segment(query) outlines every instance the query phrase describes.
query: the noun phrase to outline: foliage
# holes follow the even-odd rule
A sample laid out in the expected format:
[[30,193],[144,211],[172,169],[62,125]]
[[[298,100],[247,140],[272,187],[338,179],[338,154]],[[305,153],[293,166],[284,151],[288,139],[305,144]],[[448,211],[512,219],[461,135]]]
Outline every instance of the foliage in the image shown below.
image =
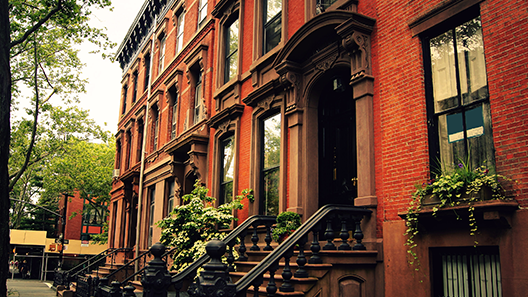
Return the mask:
[[227,235],[218,231],[219,227],[229,226],[232,222],[237,220],[233,215],[233,210],[243,209],[242,200],[250,197],[251,190],[244,190],[242,195],[237,196],[234,201],[214,207],[215,198],[208,196],[208,189],[202,186],[198,179],[192,192],[193,193],[182,196],[184,204],[175,207],[168,217],[158,222],[157,225],[162,229],[160,242],[167,246],[175,247],[177,248],[173,256],[173,264],[172,269],[180,271],[191,264],[197,259],[205,253],[205,244],[210,240],[214,238],[222,239]]
[[[0,247],[0,263],[7,263],[9,252],[9,197],[11,191],[27,169],[29,165],[38,123],[38,117],[42,103],[47,103],[54,94],[63,94],[65,99],[68,94],[81,91],[83,82],[74,73],[82,65],[73,57],[77,54],[73,49],[73,44],[79,44],[82,39],[98,44],[104,49],[111,44],[101,30],[92,28],[87,23],[92,8],[106,8],[112,3],[108,0],[0,0],[0,198],[0,241],[4,243]],[[14,176],[9,173],[8,164],[11,153],[10,143],[11,139],[11,111],[15,109],[14,102],[20,102],[23,88],[32,89],[34,93],[30,99],[34,106],[30,142],[22,165]],[[8,266],[3,264],[0,268],[0,295],[4,296],[7,290],[6,281],[8,274]]]
[[[55,215],[48,212],[40,208],[32,206],[28,206],[27,212],[21,213],[22,215],[20,221],[16,229],[27,230],[42,230],[47,231],[47,237],[52,238],[56,236],[58,219]],[[58,210],[58,198],[52,198],[52,199],[41,197],[36,204],[47,209],[57,212]]]
[[[83,198],[87,198],[94,203],[89,204],[85,211],[93,209],[101,216],[105,216],[107,211],[105,203],[108,202],[115,149],[111,135],[105,132],[90,119],[87,112],[73,107],[69,108],[55,107],[50,105],[45,108],[36,131],[31,152],[28,160],[28,148],[31,142],[31,134],[32,125],[31,121],[23,118],[13,123],[9,165],[12,177],[23,171],[10,193],[10,198],[31,202],[38,199],[37,204],[53,211],[58,211],[58,199],[64,192],[73,195],[73,189],[78,188]],[[15,229],[38,230],[47,230],[50,237],[56,236],[51,232],[55,227],[55,221],[54,216],[38,208],[33,209],[25,203],[17,202],[11,202],[12,210],[10,214],[10,227]],[[91,139],[96,139],[101,143],[90,143]],[[27,159],[27,167],[22,170]],[[97,200],[91,199],[98,196]]]
[[[439,170],[433,180],[424,183],[420,185],[415,185],[416,189],[412,196],[406,215],[406,232],[403,234],[408,237],[405,244],[408,249],[407,251],[410,257],[410,264],[419,264],[419,260],[415,250],[417,245],[415,238],[419,232],[418,226],[419,220],[419,214],[422,209],[425,198],[432,196],[438,198],[439,202],[432,207],[432,215],[436,216],[438,212],[441,208],[460,205],[463,203],[467,204],[469,213],[468,218],[471,236],[477,235],[478,229],[474,213],[475,209],[473,203],[482,199],[480,196],[481,190],[490,190],[492,194],[492,199],[506,199],[505,194],[504,183],[512,180],[500,174],[493,173],[493,170],[483,165],[473,169],[469,165],[469,163],[459,159],[459,163],[447,169]],[[457,213],[457,219],[461,219]],[[479,242],[475,240],[475,246]],[[460,199],[466,197],[465,201]]]
[[286,236],[292,234],[295,230],[301,226],[301,219],[299,214],[289,211],[285,211],[287,212],[283,212],[277,216],[277,224],[275,228],[273,228],[272,237],[276,242],[280,242],[282,236]]

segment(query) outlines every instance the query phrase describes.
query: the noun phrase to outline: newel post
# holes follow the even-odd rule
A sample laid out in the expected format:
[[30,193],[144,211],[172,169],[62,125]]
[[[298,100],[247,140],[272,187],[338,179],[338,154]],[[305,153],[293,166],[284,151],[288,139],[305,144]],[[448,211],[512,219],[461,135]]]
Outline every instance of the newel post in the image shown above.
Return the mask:
[[171,283],[171,277],[167,270],[165,261],[163,261],[161,257],[166,249],[164,245],[158,242],[151,247],[150,251],[154,258],[153,260],[149,262],[145,270],[145,274],[141,281],[144,289],[144,295],[142,296],[149,297],[167,297],[167,290]]
[[209,263],[206,264],[202,267],[204,268],[196,282],[191,285],[188,291],[190,296],[203,297],[234,297],[236,293],[236,286],[230,279],[226,264],[222,263],[221,258],[225,253],[226,249],[226,244],[218,239],[213,239],[206,244],[206,250],[211,259]]

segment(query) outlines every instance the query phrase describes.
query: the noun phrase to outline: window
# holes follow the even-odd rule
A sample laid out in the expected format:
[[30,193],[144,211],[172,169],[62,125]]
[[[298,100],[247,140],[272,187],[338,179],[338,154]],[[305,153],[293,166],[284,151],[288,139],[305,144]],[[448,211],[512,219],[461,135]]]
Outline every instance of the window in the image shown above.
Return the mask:
[[174,86],[169,89],[169,95],[172,101],[170,123],[170,138],[171,140],[175,138],[176,136],[177,130],[177,126],[178,106],[178,95],[175,87]]
[[134,87],[133,92],[132,103],[135,103],[137,98],[137,85],[138,77],[138,73],[136,70],[133,74],[133,81]]
[[155,186],[151,186],[150,188],[149,186],[149,222],[148,243],[148,247],[152,246],[153,231],[155,224],[154,216],[155,212]]
[[493,143],[484,50],[480,18],[477,13],[468,14],[471,19],[466,19],[461,23],[450,23],[442,31],[436,30],[426,33],[423,39],[427,86],[428,98],[428,111],[430,134],[431,162],[443,168],[457,164],[462,160],[474,168],[483,165],[493,167],[494,163]]
[[138,128],[137,147],[137,151],[136,162],[140,162],[141,160],[142,153],[143,147],[143,139],[144,127],[143,120],[141,119],[139,120],[138,121]]
[[185,14],[183,10],[177,17],[177,29],[176,27],[177,32],[176,41],[176,53],[179,53],[183,48],[183,40],[184,28],[184,24]]
[[158,147],[158,143],[159,125],[159,112],[157,106],[153,106],[152,111],[153,116],[152,121],[153,124],[152,129],[152,147],[153,151],[156,151]]
[[207,0],[200,0],[199,2],[198,23],[198,28],[199,28],[203,25],[207,15]]
[[173,179],[169,180],[167,190],[167,197],[166,212],[166,216],[168,216],[170,214],[174,207],[175,195],[175,181],[176,180]]
[[116,158],[115,162],[116,166],[115,169],[120,169],[121,167],[121,158],[122,150],[121,139],[118,139],[116,142]]
[[316,14],[319,14],[327,10],[330,6],[336,2],[338,1],[336,0],[318,0],[316,6]]
[[126,133],[126,138],[127,146],[126,151],[127,149],[126,156],[126,160],[125,169],[129,169],[130,168],[132,164],[131,159],[132,161],[132,148],[132,134],[131,130],[128,130]]
[[202,75],[202,71],[198,71],[196,78],[194,102],[194,124],[198,123],[201,119],[201,113],[203,97],[202,91],[203,93]]
[[279,113],[263,120],[261,128],[261,190],[260,213],[266,215],[277,215],[279,210],[279,187],[280,159],[281,123],[281,117]]
[[263,54],[265,54],[278,45],[281,39],[282,25],[282,0],[263,0],[264,31]]
[[160,36],[159,46],[158,69],[158,74],[159,76],[162,72],[164,68],[165,51],[166,45],[166,37],[164,34],[161,38]]
[[127,99],[128,87],[129,86],[125,85],[123,87],[123,100],[122,111],[122,115],[125,114],[127,105]]
[[145,70],[144,68],[145,74],[144,87],[144,91],[147,91],[149,83],[150,75],[150,65],[151,61],[150,54],[146,54],[148,55],[145,55],[144,60]]
[[462,297],[485,296],[502,296],[500,261],[500,257],[497,248],[489,247],[469,247],[467,248],[456,248],[432,249],[432,279],[434,296],[458,296]]
[[238,55],[239,33],[239,22],[237,18],[228,26],[226,31],[225,38],[225,56],[224,83],[226,83],[230,80],[237,76],[238,68]]
[[233,193],[234,164],[234,137],[232,136],[221,141],[221,172],[220,189],[220,193],[219,204],[228,203],[232,201]]

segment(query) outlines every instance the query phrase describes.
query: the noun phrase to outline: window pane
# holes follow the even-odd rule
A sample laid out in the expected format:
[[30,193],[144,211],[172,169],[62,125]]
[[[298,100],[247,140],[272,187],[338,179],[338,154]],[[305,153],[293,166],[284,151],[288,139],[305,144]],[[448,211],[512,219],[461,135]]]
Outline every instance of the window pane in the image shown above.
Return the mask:
[[279,190],[278,192],[279,186],[279,168],[275,168],[275,169],[264,172],[264,180],[263,184],[264,190],[264,199],[265,203],[264,208],[264,215],[278,215],[279,206]]
[[455,60],[452,31],[450,30],[430,40],[430,53],[432,74],[433,90],[435,105],[435,112],[439,112],[450,108],[458,106]]
[[[485,103],[474,108],[458,113],[444,115],[438,116],[438,130],[440,147],[440,151],[442,166],[452,166],[458,164],[460,160],[468,161],[473,168],[483,165],[493,167],[493,139],[491,135],[491,120],[489,110],[489,104]],[[466,153],[466,149],[469,153],[469,161]]]
[[463,103],[466,104],[476,100],[488,98],[488,92],[486,74],[486,68],[485,64],[482,31],[480,17],[478,17],[455,28],[457,42],[458,62],[459,66],[461,90],[462,92]]
[[279,44],[281,37],[281,28],[282,20],[281,16],[282,12],[282,0],[268,0],[264,2],[264,43],[263,48],[264,54],[272,49]]
[[232,181],[221,185],[221,197],[219,201],[220,204],[228,203],[232,201],[233,193],[233,183]]
[[281,114],[277,114],[263,121],[262,150],[262,181],[262,192],[261,213],[268,215],[278,215],[279,197],[280,150],[281,132]]
[[224,81],[227,82],[236,76],[238,67],[238,48],[239,38],[238,34],[239,32],[238,23],[238,19],[231,24],[226,33],[226,54],[225,73],[225,77]]
[[165,49],[166,43],[166,39],[167,38],[163,37],[160,42],[159,51],[159,61],[158,68],[159,66],[158,76],[164,68]]
[[472,296],[492,296],[497,297],[502,296],[502,289],[500,267],[500,261],[498,252],[491,249],[487,249],[480,251],[473,249],[461,248],[437,252],[438,260],[433,259],[435,264],[440,266],[432,268],[436,270],[441,269],[441,287],[436,288],[434,296],[457,296],[461,297]]
[[264,163],[263,168],[265,169],[280,165],[280,137],[281,121],[280,114],[276,114],[274,117],[269,118],[264,121],[264,144],[263,142],[264,150]]
[[281,37],[281,19],[280,14],[273,19],[268,23],[265,26],[264,39],[265,37],[264,47],[265,53],[269,52],[270,50],[274,48],[279,44]]
[[195,88],[195,92],[194,113],[194,124],[198,123],[200,120],[200,112],[202,97],[202,74],[203,73],[199,72],[197,78],[197,80]]
[[267,23],[274,17],[282,11],[282,0],[267,0],[265,2],[266,16],[265,23]]
[[233,138],[231,137],[223,141],[223,163],[222,178],[222,182],[232,181],[233,180],[234,168],[234,145]]
[[174,199],[175,181],[173,180],[169,182],[169,183],[167,195],[168,198],[167,203],[167,215],[173,210],[174,204]]
[[199,9],[199,24],[200,26],[204,19],[205,20],[207,13],[207,0],[200,0]]
[[175,92],[174,96],[175,96],[174,102],[172,107],[172,111],[171,134],[171,139],[173,139],[176,137],[177,115],[177,95]]
[[177,34],[176,49],[176,53],[178,53],[182,50],[183,46],[183,39],[184,27],[184,23],[185,15],[183,11],[178,17],[177,24]]

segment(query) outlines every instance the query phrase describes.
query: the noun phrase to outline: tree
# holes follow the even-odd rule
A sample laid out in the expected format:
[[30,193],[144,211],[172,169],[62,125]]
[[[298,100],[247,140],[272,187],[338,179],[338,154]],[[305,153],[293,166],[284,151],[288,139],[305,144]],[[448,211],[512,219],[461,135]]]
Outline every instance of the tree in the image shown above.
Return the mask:
[[[42,193],[45,189],[44,176],[57,173],[60,168],[50,166],[59,161],[67,160],[71,154],[79,154],[74,151],[77,143],[90,140],[94,138],[104,142],[111,138],[110,134],[101,130],[88,116],[88,112],[72,107],[67,108],[59,107],[53,107],[48,103],[41,106],[41,116],[34,137],[32,133],[33,121],[23,118],[14,122],[12,126],[9,165],[10,177],[14,178],[22,169],[26,161],[29,160],[26,168],[11,190],[10,197],[23,201],[30,202],[43,194],[47,194],[49,201],[56,200],[61,196],[61,192],[53,192],[50,197],[50,191]],[[11,228],[20,228],[21,218],[26,217],[30,207],[24,202],[12,202],[12,207],[10,224]],[[33,147],[27,160],[28,147],[32,141]],[[86,170],[92,170],[88,167],[82,167]],[[71,193],[68,188],[63,191]],[[31,115],[32,111],[27,111]]]
[[[36,132],[41,100],[39,87],[47,86],[47,91],[43,94],[46,101],[57,93],[68,94],[68,90],[75,90],[81,85],[76,85],[71,69],[77,69],[82,65],[72,65],[72,68],[63,68],[59,66],[61,59],[57,57],[56,53],[65,53],[66,49],[57,52],[49,51],[49,55],[43,55],[43,50],[46,40],[55,40],[65,45],[78,43],[84,38],[103,46],[108,44],[105,37],[100,30],[91,28],[87,23],[91,8],[97,7],[104,8],[112,4],[109,0],[86,0],[82,1],[68,0],[0,0],[0,243],[0,296],[6,296],[7,292],[6,280],[8,276],[9,238],[9,194],[28,167],[33,147],[33,139],[29,144],[22,166],[12,178],[9,173],[8,162],[10,157],[11,115],[13,96],[19,94],[18,82],[27,82],[33,79],[34,93],[34,116],[32,126],[32,139]],[[64,81],[67,88],[61,89],[55,82]],[[27,58],[33,49],[33,60],[21,59],[25,54]],[[14,74],[32,72],[32,76]]]
[[[54,197],[59,197],[63,192],[73,196],[76,191],[80,194],[80,198],[88,202],[84,210],[83,214],[90,214],[94,215],[98,218],[106,218],[108,215],[108,205],[110,198],[110,194],[112,183],[112,172],[114,163],[115,151],[115,145],[112,137],[108,137],[108,141],[103,143],[95,143],[84,141],[75,140],[66,149],[65,154],[60,158],[55,158],[48,163],[43,169],[43,191],[41,194],[43,198],[50,199]],[[98,240],[104,240],[104,236],[100,236]]]
[[172,268],[176,271],[180,271],[191,264],[197,259],[205,254],[205,246],[207,242],[214,238],[223,239],[227,234],[219,231],[218,228],[228,226],[233,222],[237,220],[233,215],[234,210],[242,209],[243,206],[241,201],[246,198],[253,202],[252,190],[247,189],[242,191],[241,195],[237,196],[235,200],[218,206],[217,208],[213,206],[216,199],[212,197],[207,196],[209,190],[201,185],[198,179],[194,186],[192,193],[183,196],[184,204],[175,207],[169,216],[158,222],[157,225],[162,229],[160,242],[170,247],[175,247],[176,249],[173,255],[173,264]]

